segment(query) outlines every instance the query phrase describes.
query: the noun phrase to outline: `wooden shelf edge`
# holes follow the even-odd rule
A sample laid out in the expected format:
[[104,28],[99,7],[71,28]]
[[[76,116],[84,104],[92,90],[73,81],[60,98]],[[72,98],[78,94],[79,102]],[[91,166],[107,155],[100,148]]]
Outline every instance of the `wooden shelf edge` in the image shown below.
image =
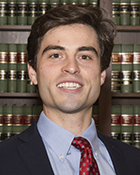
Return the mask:
[[132,31],[136,31],[134,32],[138,31],[136,32],[140,31],[140,26],[117,26],[117,30],[120,31],[129,31],[127,32]]
[[37,93],[0,93],[0,97],[3,98],[1,97],[6,98],[38,98],[39,96],[39,94]]
[[[0,30],[9,31],[30,31],[31,29],[31,25],[0,25]],[[117,30],[120,31],[140,31],[140,26],[116,26]]]
[[9,31],[30,31],[31,30],[31,26],[29,25],[0,25],[0,30]]
[[140,93],[112,93],[112,98],[140,98]]

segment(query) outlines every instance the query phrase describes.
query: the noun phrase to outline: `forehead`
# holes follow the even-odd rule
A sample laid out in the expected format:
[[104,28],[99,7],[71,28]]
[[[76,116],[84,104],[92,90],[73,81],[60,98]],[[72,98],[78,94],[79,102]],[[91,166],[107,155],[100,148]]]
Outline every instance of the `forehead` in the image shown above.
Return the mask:
[[41,44],[52,44],[52,43],[56,44],[56,42],[59,43],[64,43],[71,44],[73,41],[75,44],[78,43],[80,40],[81,44],[87,44],[87,43],[91,45],[98,45],[98,39],[97,35],[95,31],[91,26],[82,24],[77,24],[77,23],[75,24],[60,26],[50,29],[44,36]]

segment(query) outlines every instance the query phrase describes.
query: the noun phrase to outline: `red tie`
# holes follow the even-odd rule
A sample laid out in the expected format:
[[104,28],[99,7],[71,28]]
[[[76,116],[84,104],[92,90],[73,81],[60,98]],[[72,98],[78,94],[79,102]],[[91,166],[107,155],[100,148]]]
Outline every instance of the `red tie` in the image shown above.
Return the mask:
[[80,175],[100,175],[98,167],[96,161],[93,156],[90,143],[84,138],[80,137],[76,137],[72,142],[72,144],[73,146],[81,151],[80,169]]

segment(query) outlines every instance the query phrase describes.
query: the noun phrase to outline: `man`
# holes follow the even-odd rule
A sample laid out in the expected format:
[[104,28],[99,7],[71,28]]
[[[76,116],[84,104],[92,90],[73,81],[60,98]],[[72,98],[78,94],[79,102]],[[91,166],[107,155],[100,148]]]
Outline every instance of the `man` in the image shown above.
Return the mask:
[[[114,35],[113,32],[115,29],[111,21],[103,18],[100,10],[92,7],[87,7],[67,5],[61,6],[51,10],[46,14],[38,18],[35,22],[32,27],[31,33],[28,39],[28,69],[30,78],[33,83],[38,86],[39,91],[43,104],[43,110],[37,123],[35,123],[28,129],[22,133],[7,140],[1,143],[0,148],[0,171],[2,175],[63,175],[78,175],[81,168],[80,158],[82,154],[74,145],[73,139],[78,137],[87,139],[90,144],[94,158],[94,163],[97,163],[97,170],[96,174],[105,175],[133,175],[140,175],[139,163],[140,159],[140,150],[103,135],[96,130],[94,122],[92,118],[92,106],[96,101],[100,93],[100,86],[104,83],[106,75],[106,70],[109,65],[113,44]],[[95,174],[90,170],[90,174]]]

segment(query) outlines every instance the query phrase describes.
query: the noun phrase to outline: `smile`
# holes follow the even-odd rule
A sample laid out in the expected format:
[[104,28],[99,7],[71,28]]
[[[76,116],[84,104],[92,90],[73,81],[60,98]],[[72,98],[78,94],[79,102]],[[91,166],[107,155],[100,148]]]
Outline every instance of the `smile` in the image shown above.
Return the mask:
[[67,89],[77,89],[81,87],[81,85],[77,83],[73,82],[64,82],[66,83],[61,83],[57,85],[57,87]]

